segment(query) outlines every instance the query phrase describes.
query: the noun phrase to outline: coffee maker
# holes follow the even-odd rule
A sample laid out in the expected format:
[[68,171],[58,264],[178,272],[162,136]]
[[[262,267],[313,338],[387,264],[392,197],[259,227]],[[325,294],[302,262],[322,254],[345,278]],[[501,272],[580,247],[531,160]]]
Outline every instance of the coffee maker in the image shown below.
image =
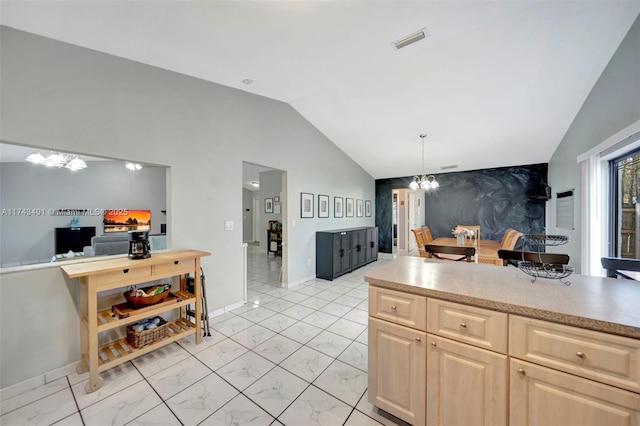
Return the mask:
[[131,259],[144,259],[150,257],[150,248],[147,231],[128,231],[129,243],[129,250],[128,257]]

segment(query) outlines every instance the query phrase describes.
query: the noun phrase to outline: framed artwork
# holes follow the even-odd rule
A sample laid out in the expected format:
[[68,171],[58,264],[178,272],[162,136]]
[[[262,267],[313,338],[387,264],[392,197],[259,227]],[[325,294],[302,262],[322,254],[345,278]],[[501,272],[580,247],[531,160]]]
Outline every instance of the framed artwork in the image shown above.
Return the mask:
[[318,217],[321,218],[328,218],[329,216],[329,203],[330,197],[327,195],[318,195]]
[[273,205],[274,206],[273,202],[273,198],[265,198],[265,213],[273,213],[274,211]]
[[372,204],[371,200],[366,200],[365,203],[365,217],[371,217],[372,213],[371,211],[372,209]]
[[363,215],[363,200],[361,199],[357,199],[356,202],[356,216],[358,217],[362,217]]
[[334,217],[336,218],[340,218],[344,216],[343,203],[343,198],[341,197],[334,197]]
[[301,218],[314,218],[314,194],[301,192],[300,203]]
[[134,231],[149,231],[150,229],[151,210],[145,210],[113,209],[108,209],[104,211],[103,219],[104,229],[104,233]]
[[353,217],[354,215],[354,199],[352,198],[346,198],[346,217]]

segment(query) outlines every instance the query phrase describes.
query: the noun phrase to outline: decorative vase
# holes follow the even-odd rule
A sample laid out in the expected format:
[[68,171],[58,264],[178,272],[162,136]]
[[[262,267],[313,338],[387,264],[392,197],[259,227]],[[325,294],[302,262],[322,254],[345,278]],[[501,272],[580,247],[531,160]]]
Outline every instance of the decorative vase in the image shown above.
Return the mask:
[[457,245],[460,246],[464,246],[465,244],[465,236],[461,234],[460,234],[456,236],[457,240]]

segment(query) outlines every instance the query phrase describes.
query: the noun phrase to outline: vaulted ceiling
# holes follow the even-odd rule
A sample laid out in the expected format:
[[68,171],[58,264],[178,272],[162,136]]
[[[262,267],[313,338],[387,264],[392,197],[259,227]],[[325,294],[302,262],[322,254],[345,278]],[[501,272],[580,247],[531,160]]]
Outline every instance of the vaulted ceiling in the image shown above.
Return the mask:
[[[268,1],[1,1],[0,22],[4,25],[287,102],[375,178],[407,176],[423,172],[435,173],[548,162],[578,111],[640,11],[640,1]],[[427,37],[402,49],[396,49],[394,42],[422,29]],[[421,134],[426,133],[424,171],[421,162]]]

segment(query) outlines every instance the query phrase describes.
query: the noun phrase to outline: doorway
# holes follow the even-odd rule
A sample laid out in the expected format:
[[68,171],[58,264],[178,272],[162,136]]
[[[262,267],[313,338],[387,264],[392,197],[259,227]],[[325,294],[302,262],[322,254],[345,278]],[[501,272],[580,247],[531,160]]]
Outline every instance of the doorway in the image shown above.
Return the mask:
[[411,230],[425,225],[425,200],[424,191],[419,190],[401,189],[392,190],[393,240],[392,254],[395,256],[417,254],[417,249],[416,242]]

